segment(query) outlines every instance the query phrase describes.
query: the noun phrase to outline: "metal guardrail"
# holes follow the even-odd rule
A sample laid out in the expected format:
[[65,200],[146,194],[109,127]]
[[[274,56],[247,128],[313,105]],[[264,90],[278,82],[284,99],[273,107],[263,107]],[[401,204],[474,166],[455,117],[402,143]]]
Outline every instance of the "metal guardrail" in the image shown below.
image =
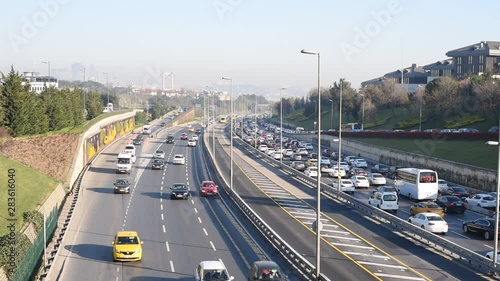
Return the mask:
[[[320,277],[316,279],[315,271],[316,267],[307,260],[282,238],[261,218],[258,215],[236,192],[232,191],[228,188],[229,184],[223,180],[224,183],[223,188],[227,195],[235,202],[238,207],[247,218],[255,226],[268,242],[272,244],[287,260],[291,261],[292,265],[296,267],[309,277],[312,280],[330,281],[330,279],[322,273],[320,273]],[[220,175],[218,166],[213,158],[213,154],[207,146],[207,135],[204,134],[203,148],[210,156],[214,164],[217,168],[217,171]]]
[[[379,220],[396,229],[405,235],[407,235],[455,259],[460,261],[470,267],[473,267],[482,272],[496,277],[500,277],[500,267],[494,266],[493,262],[485,257],[477,253],[437,235],[422,229],[402,219],[387,212],[367,204],[356,198],[338,190],[327,184],[321,183],[322,191],[351,206],[359,211]],[[303,173],[292,168],[287,165],[283,164],[281,168],[291,174],[307,182],[315,185],[318,180],[307,176]],[[264,156],[275,164],[280,165],[280,161],[266,155],[257,150],[253,146],[249,145],[240,139],[236,139],[237,142],[244,145],[252,151]]]

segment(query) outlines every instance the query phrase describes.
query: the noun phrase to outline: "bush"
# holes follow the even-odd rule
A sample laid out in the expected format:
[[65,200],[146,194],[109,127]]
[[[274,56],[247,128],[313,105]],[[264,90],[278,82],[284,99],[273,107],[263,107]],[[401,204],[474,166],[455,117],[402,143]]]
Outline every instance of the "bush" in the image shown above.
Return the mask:
[[[396,123],[395,128],[396,129],[401,129],[410,128],[416,126],[420,124],[420,117],[415,117],[413,118],[401,121]],[[422,123],[426,123],[425,122],[427,119],[428,118],[423,116],[421,120]]]
[[135,117],[135,124],[138,126],[146,123],[147,117],[147,116],[145,112],[136,112]]
[[[4,267],[5,273],[10,277],[14,274],[9,270],[13,267],[10,263],[10,259],[12,254],[14,254],[15,259],[15,263],[16,269],[20,262],[23,258],[31,245],[32,245],[27,236],[21,233],[15,232],[16,237],[15,240],[11,239],[10,234],[5,235],[0,238],[0,267]],[[15,252],[11,252],[14,246]],[[13,245],[13,241],[15,241],[15,245]]]
[[376,120],[372,122],[366,123],[364,125],[364,129],[370,128],[383,125],[384,124],[389,120],[391,119],[391,116],[385,118],[380,120]]
[[43,215],[39,212],[35,210],[31,210],[33,211],[28,211],[23,213],[23,221],[26,223],[33,223],[37,232],[42,229],[43,225]]
[[444,127],[447,128],[458,128],[473,124],[478,122],[482,122],[486,120],[487,118],[481,115],[473,115],[471,116],[470,116],[458,119],[446,121]]

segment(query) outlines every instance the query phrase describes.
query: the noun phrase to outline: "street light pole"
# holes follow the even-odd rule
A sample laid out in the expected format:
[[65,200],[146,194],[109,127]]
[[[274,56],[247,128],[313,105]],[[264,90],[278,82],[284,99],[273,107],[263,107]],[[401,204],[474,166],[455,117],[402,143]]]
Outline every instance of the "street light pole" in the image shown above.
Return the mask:
[[417,87],[419,90],[419,95],[420,93],[419,98],[419,132],[421,132],[422,116],[422,102],[423,96],[421,92],[420,91],[420,90],[422,86],[420,85],[417,86]]
[[[495,229],[498,230],[499,228],[499,220],[500,204],[499,206],[500,200],[500,130],[499,132],[498,141],[488,141],[487,144],[489,145],[493,145],[498,147],[498,154],[497,179],[496,200],[495,215]],[[498,241],[499,235],[498,231],[494,231],[494,244],[493,259],[493,263],[494,267],[497,267],[498,259]],[[500,119],[499,121],[499,128],[500,126]],[[500,113],[499,115],[499,120],[500,118]]]
[[[256,126],[258,121],[257,114],[257,108],[258,104],[257,93],[255,95],[255,124]],[[257,149],[257,132],[255,131],[255,127],[252,128],[252,129],[254,133],[254,148]]]
[[234,108],[233,107],[233,87],[232,82],[233,84],[232,78],[224,77],[221,78],[224,80],[229,80],[230,82],[230,133],[230,162],[231,160],[230,167],[230,190],[231,194],[233,190],[233,118],[234,120],[233,112]]
[[281,88],[280,91],[280,167],[282,167],[283,149],[283,140],[282,142],[283,133],[282,135],[283,129],[283,98],[282,94],[283,90],[286,90],[286,88]]
[[341,77],[340,81],[339,110],[339,131],[338,154],[338,190],[340,193],[341,187],[341,177],[340,170],[341,154],[341,150],[342,130],[342,106],[343,86],[343,80]]
[[365,116],[364,103],[365,99],[364,98],[364,94],[361,94],[362,100],[362,121],[361,130],[364,131],[364,114]]
[[[84,121],[85,121],[87,117],[86,114],[86,94],[84,89],[82,89],[83,95],[83,109]],[[83,85],[85,82],[85,76],[86,68],[84,67],[79,69],[83,72]]]
[[332,99],[330,99],[331,105],[331,116],[330,129],[333,129],[333,117],[334,103]]
[[[321,174],[320,163],[319,158],[318,160],[317,165],[317,205],[316,228],[316,279],[320,281],[320,264],[321,266],[320,257],[321,235],[322,224],[320,219],[321,217]],[[310,51],[303,49],[300,53],[312,55],[317,55],[317,68],[318,66],[317,74],[318,86],[317,84],[318,96],[318,145],[318,158],[321,156],[321,107],[320,84],[320,52]]]

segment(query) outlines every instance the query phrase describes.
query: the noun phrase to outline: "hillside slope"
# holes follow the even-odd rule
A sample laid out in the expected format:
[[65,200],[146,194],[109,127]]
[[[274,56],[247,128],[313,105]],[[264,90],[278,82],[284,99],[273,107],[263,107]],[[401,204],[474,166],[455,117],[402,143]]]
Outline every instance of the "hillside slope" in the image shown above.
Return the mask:
[[59,134],[47,136],[41,136],[25,138],[10,138],[0,141],[0,154],[4,156],[24,164],[43,173],[67,183],[67,179],[71,167],[78,142],[79,134],[63,134]]

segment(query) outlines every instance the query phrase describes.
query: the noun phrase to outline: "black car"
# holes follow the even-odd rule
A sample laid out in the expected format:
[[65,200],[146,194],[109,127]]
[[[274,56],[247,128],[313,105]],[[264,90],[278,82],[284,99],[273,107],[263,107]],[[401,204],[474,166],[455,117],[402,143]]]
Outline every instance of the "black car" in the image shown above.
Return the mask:
[[161,122],[160,126],[163,127],[167,126],[166,125],[166,123],[165,122]]
[[385,176],[388,172],[389,170],[389,166],[384,164],[376,164],[371,168],[371,172],[374,173],[379,173]]
[[154,159],[152,163],[152,169],[155,170],[163,170],[164,168],[164,161],[160,159]]
[[465,234],[466,233],[475,233],[483,236],[485,240],[489,240],[494,238],[495,226],[495,219],[493,218],[481,218],[473,221],[467,221],[463,222],[462,228]]
[[114,193],[130,193],[130,182],[125,178],[118,178],[114,183]]
[[183,183],[174,183],[171,187],[171,193],[170,198],[173,199],[183,199],[187,200],[190,195],[190,191],[187,185]]
[[167,144],[171,144],[174,143],[175,137],[172,135],[168,135],[166,141]]
[[466,198],[470,197],[471,193],[466,190],[462,187],[456,186],[450,186],[443,190],[442,194],[445,195],[453,195],[458,197],[462,199],[463,200]]
[[195,133],[197,134],[201,134],[202,133],[201,129],[196,129]]
[[454,212],[460,213],[461,214],[465,212],[466,208],[466,207],[463,201],[459,197],[450,195],[446,195],[448,196],[439,196],[435,201],[438,205],[442,207],[445,213]]
[[136,139],[138,139],[142,140],[143,139],[143,135],[142,134],[138,134],[136,137]]
[[284,274],[280,268],[274,261],[255,261],[251,267],[248,276],[247,281],[259,280],[264,280],[283,281],[287,281],[288,277]]
[[142,138],[136,138],[133,140],[133,144],[136,145],[141,145],[143,141]]
[[395,179],[396,173],[397,170],[404,167],[400,166],[394,165],[396,166],[389,166],[388,171],[387,171],[385,176],[388,178],[393,179]]

